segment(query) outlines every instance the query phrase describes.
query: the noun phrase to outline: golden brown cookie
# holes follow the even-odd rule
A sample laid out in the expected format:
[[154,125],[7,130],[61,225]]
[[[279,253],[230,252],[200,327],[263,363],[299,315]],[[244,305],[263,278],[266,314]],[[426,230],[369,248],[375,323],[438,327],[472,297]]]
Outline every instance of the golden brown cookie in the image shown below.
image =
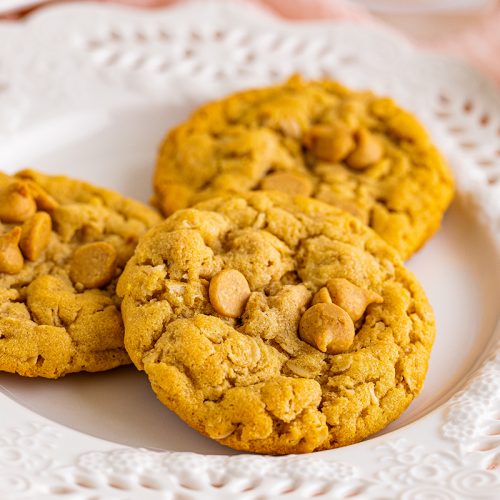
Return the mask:
[[26,170],[12,176],[0,174],[0,370],[32,377],[38,376],[56,378],[71,372],[107,370],[130,362],[123,345],[123,324],[120,312],[120,302],[115,292],[116,282],[137,243],[138,237],[161,218],[156,212],[138,202],[127,199],[113,192],[64,177],[54,177]]
[[414,116],[398,107],[392,100],[366,92],[354,92],[332,81],[305,82],[297,76],[282,85],[237,93],[224,99],[201,107],[187,121],[170,132],[160,148],[154,180],[155,202],[166,215],[216,195],[262,189],[276,190],[313,197],[348,211],[370,226],[407,259],[438,229],[442,216],[453,196],[453,181],[450,171],[424,129]]
[[405,269],[398,253],[369,228],[347,213],[319,201],[279,193],[259,192],[239,196],[218,198],[175,213],[143,236],[118,283],[117,292],[122,298],[126,348],[136,366],[146,372],[159,399],[196,430],[234,449],[273,454],[300,453],[348,445],[375,433],[399,416],[422,388],[435,331],[433,312],[423,291],[413,275]]

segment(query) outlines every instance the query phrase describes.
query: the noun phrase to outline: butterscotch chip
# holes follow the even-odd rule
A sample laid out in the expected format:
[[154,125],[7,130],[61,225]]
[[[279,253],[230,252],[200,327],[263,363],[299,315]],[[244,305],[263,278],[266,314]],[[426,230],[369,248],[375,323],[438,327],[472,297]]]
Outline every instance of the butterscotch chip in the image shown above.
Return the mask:
[[37,209],[35,201],[26,183],[17,180],[10,183],[2,189],[0,191],[0,221],[8,223],[21,223],[33,216]]
[[38,209],[44,211],[50,212],[59,206],[58,202],[42,188],[39,185],[32,181],[26,181],[29,189],[31,193],[35,200]]
[[347,157],[346,162],[348,166],[354,169],[364,169],[372,165],[378,161],[383,157],[383,148],[379,140],[365,128],[359,129],[356,134],[356,138],[357,142],[354,151]]
[[332,299],[328,290],[326,287],[322,287],[313,297],[312,301],[312,305],[314,305],[320,303],[332,303]]
[[233,269],[231,270],[224,270],[216,274],[210,281],[209,292],[210,301],[216,312],[224,316],[235,318],[240,317],[242,314],[251,292],[247,281],[244,275],[238,271]]
[[445,161],[418,120],[390,99],[370,93],[351,90],[333,81],[306,81],[296,77],[278,85],[244,91],[204,105],[193,113],[191,117],[166,135],[158,153],[154,177],[155,203],[167,216],[178,210],[217,196],[259,190],[265,183],[269,172],[292,172],[309,180],[314,188],[310,193],[312,197],[347,210],[371,227],[406,259],[422,246],[439,227],[444,212],[452,200],[454,188],[452,175]]
[[332,301],[347,312],[354,322],[362,317],[366,309],[370,304],[375,303],[379,304],[383,302],[383,298],[375,292],[357,286],[351,282],[343,278],[334,278],[327,282],[327,287]]
[[[124,330],[119,301],[115,288],[115,278],[119,276],[135,248],[139,237],[162,219],[155,210],[108,190],[62,176],[48,176],[28,169],[12,176],[0,173],[1,196],[5,202],[6,192],[18,204],[16,220],[25,219],[23,223],[2,221],[0,227],[0,370],[30,377],[58,378],[67,374],[82,371],[94,372],[108,370],[131,362],[124,348]],[[85,288],[82,283],[73,283],[70,277],[72,257],[87,244],[100,243],[104,240],[116,249],[116,263],[111,280],[106,287]],[[73,272],[88,285],[104,280],[103,271],[110,272],[109,260],[96,259],[94,271],[88,269],[93,266],[74,266]],[[4,188],[14,185],[10,192]],[[104,254],[109,258],[109,249]]]
[[314,154],[318,159],[335,163],[340,161],[346,157],[354,148],[355,144],[352,133],[348,127],[339,121],[330,125],[319,125],[311,128],[306,134],[304,140],[306,145]]
[[52,225],[52,221],[49,215],[45,212],[37,212],[36,214],[25,222],[22,227],[22,233],[19,245],[24,256],[29,260],[34,261],[38,259],[49,243],[51,237]]
[[312,181],[303,175],[296,174],[291,172],[277,172],[271,174],[264,178],[261,184],[261,188],[264,190],[274,190],[283,192],[292,195],[296,195],[309,196],[312,192],[313,188]]
[[21,235],[21,227],[15,227],[8,233],[0,236],[0,273],[15,274],[19,273],[22,270],[24,262],[23,256],[19,248],[19,242]]
[[346,352],[351,346],[354,340],[355,332],[353,321],[343,309],[332,303],[319,303],[310,307],[303,315],[300,321],[299,332],[300,336],[303,340],[319,350],[331,354],[335,354]]
[[72,257],[69,275],[73,283],[77,283],[81,284],[86,288],[99,288],[109,283],[114,276],[117,262],[117,253],[114,246],[106,242],[96,242],[84,245],[76,249]]
[[[318,201],[269,190],[215,198],[175,213],[150,230],[141,239],[117,284],[125,326],[125,344],[132,360],[139,370],[144,370],[158,399],[197,431],[235,449],[261,453],[280,454],[308,452],[351,444],[377,432],[399,416],[417,395],[423,383],[435,330],[432,311],[423,291],[413,275],[405,269],[398,253],[367,227],[347,213]],[[354,323],[346,311],[328,301],[327,282],[342,277],[377,291],[386,298],[381,305],[371,308],[365,321]],[[310,300],[325,300],[312,306]]]

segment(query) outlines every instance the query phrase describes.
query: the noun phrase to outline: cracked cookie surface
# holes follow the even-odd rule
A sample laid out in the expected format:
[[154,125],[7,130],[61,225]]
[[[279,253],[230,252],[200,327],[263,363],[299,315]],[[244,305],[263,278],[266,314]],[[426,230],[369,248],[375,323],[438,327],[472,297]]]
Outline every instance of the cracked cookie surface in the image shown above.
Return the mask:
[[453,196],[453,182],[450,171],[421,124],[409,113],[398,107],[391,99],[380,97],[368,92],[353,92],[332,81],[305,82],[295,76],[283,85],[241,92],[201,107],[190,118],[167,135],[159,151],[154,179],[155,201],[165,215],[217,195],[262,189],[274,190],[314,197],[348,211],[370,226],[401,253],[403,259],[408,258],[438,229],[442,216]]
[[[118,282],[117,291],[121,298],[125,329],[125,346],[137,368],[145,370],[159,399],[193,428],[223,444],[240,450],[276,454],[311,452],[354,443],[378,431],[399,416],[422,388],[435,331],[433,312],[420,285],[402,263],[399,254],[360,221],[335,207],[307,198],[276,193],[260,192],[205,201],[194,208],[178,211],[143,236]],[[306,310],[311,315],[318,308],[329,313],[341,309],[343,325],[349,323],[355,334],[336,355],[314,345],[318,321],[329,321],[327,314],[306,323],[303,342],[299,325]]]
[[[116,282],[128,259],[132,255],[139,237],[150,227],[162,219],[156,212],[140,203],[86,183],[60,176],[50,176],[27,170],[11,176],[0,173],[0,360],[0,370],[32,377],[38,376],[56,378],[72,372],[106,370],[131,362],[123,346],[124,331],[120,311],[120,302],[115,292]],[[102,258],[103,252],[95,249],[105,247],[107,260]]]

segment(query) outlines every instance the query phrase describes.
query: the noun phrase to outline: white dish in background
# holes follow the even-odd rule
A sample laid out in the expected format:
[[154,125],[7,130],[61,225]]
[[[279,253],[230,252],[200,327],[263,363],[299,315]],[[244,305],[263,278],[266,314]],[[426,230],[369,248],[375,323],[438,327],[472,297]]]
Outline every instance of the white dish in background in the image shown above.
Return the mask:
[[[197,104],[236,89],[278,81],[296,70],[314,78],[327,74],[352,86],[389,94],[422,117],[455,169],[460,193],[445,218],[441,231],[408,263],[426,289],[436,312],[438,332],[424,391],[402,416],[377,436],[359,444],[327,452],[279,458],[241,455],[195,433],[156,400],[144,375],[128,367],[101,374],[79,374],[52,381],[0,374],[0,490],[9,498],[50,498],[65,494],[67,498],[233,498],[238,494],[246,498],[345,498],[497,498],[499,489],[500,400],[499,377],[500,241],[500,97],[482,77],[455,60],[420,54],[392,35],[351,25],[324,23],[283,23],[244,3],[200,2],[153,13],[96,5],[63,5],[38,12],[23,25],[0,24],[0,168],[12,171],[29,165],[49,173],[63,173],[106,186],[143,200],[148,200],[156,147],[167,128],[182,120]],[[159,454],[141,448],[163,450]]]

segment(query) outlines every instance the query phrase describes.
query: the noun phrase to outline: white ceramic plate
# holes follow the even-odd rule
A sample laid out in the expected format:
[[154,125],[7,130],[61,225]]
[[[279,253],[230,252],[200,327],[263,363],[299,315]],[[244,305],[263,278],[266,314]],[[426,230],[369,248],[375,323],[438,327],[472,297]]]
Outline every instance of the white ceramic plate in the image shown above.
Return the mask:
[[77,374],[53,381],[0,374],[0,498],[213,498],[401,498],[405,499],[498,498],[500,483],[500,358],[498,321],[500,308],[500,94],[471,69],[456,61],[418,53],[394,35],[354,25],[323,23],[283,23],[247,4],[221,1],[193,3],[154,13],[88,4],[59,6],[41,11],[22,24],[0,24],[0,168],[11,172],[29,165],[50,173],[63,173],[107,186],[144,201],[148,200],[156,147],[166,129],[183,119],[197,104],[236,89],[278,81],[296,71],[312,77],[328,75],[354,87],[390,94],[421,117],[452,164],[460,192],[445,218],[441,231],[408,264],[424,285],[436,313],[438,332],[424,391],[402,416],[376,437],[359,444],[328,452],[278,458],[240,455],[195,433],[156,401],[145,376],[128,367],[101,374]]

